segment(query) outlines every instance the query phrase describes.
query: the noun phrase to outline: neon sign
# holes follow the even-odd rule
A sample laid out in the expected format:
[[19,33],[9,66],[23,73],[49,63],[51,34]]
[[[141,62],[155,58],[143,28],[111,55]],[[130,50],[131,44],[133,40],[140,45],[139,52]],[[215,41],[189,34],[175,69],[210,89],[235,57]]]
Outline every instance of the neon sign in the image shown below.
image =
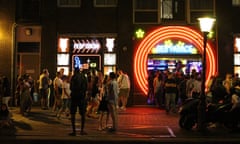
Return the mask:
[[79,57],[74,57],[74,68],[81,68],[82,66],[81,61]]
[[145,33],[142,29],[138,29],[135,33],[136,37],[139,38],[143,38]]
[[[148,55],[157,44],[162,41],[170,39],[177,39],[185,41],[187,43],[192,43],[199,50],[199,54],[203,52],[203,46],[202,42],[203,38],[202,33],[188,27],[180,26],[164,26],[166,27],[161,27],[154,30],[143,39],[136,50],[134,58],[134,72],[137,84],[146,96],[147,95],[148,89],[148,83],[147,79],[148,75],[148,72],[146,64],[147,64]],[[217,74],[217,62],[216,55],[214,49],[210,43],[208,41],[206,48],[206,53],[207,57],[206,58],[207,65],[206,70],[206,85],[209,81],[211,76]]]
[[175,43],[171,40],[165,40],[164,42],[156,45],[157,46],[153,48],[152,51],[153,54],[197,54],[198,52],[196,48],[191,44],[187,44],[181,41],[179,41],[176,43]]
[[76,39],[78,40],[73,40],[73,53],[98,53],[99,49],[100,51],[101,46],[100,42],[96,39],[92,40],[94,39],[90,40],[82,40]]

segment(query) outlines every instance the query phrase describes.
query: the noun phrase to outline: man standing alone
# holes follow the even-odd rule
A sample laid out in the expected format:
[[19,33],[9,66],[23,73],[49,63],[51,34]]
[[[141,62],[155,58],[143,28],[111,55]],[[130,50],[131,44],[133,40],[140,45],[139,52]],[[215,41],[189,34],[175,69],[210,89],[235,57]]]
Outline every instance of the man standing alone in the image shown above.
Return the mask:
[[121,105],[120,109],[122,110],[126,110],[126,107],[129,95],[130,89],[130,81],[128,75],[121,70],[118,71],[119,76],[117,80],[119,87],[119,95],[118,93],[119,100],[119,104],[121,104]]
[[115,132],[117,130],[118,124],[118,118],[117,111],[116,107],[118,102],[118,84],[116,80],[116,74],[113,72],[112,71],[109,75],[110,79],[108,84],[107,87],[107,95],[106,97],[109,113],[112,119],[113,125],[111,129],[108,130],[111,132]]
[[78,68],[75,68],[74,74],[71,79],[70,85],[71,95],[71,104],[70,111],[71,115],[72,133],[71,133],[68,135],[75,136],[76,136],[75,119],[76,119],[75,116],[77,111],[77,107],[79,109],[79,113],[81,116],[81,129],[80,133],[81,135],[85,135],[88,134],[84,131],[85,121],[86,108],[87,102],[86,97],[87,83],[87,79],[82,71],[81,73]]

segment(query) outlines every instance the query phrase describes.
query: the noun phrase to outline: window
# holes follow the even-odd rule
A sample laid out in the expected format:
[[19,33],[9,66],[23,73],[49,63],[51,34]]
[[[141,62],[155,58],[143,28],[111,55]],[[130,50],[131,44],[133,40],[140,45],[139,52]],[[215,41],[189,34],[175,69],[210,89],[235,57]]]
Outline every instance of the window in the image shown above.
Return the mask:
[[240,0],[232,0],[232,5],[235,6],[240,6]]
[[172,19],[173,18],[173,14],[172,9],[173,11],[173,5],[172,0],[162,0],[161,13],[161,18],[164,19]]
[[186,6],[185,8],[186,3],[185,0],[151,0],[151,2],[148,1],[150,0],[134,0],[133,3],[133,14],[134,18],[133,22],[136,23],[146,23],[157,24],[161,22],[163,22],[163,20],[174,20],[185,21],[186,17]]
[[212,9],[213,7],[213,0],[190,0],[190,8],[193,9],[200,9],[198,10],[205,9]]
[[138,10],[154,10],[158,9],[158,0],[151,0],[151,2],[150,2],[147,0],[135,0],[135,9]]
[[214,17],[214,6],[215,8],[214,3],[215,5],[214,0],[190,0],[190,5],[189,3],[190,9],[189,15],[190,14],[189,18],[189,22],[192,23],[197,23],[197,18],[202,17],[207,15],[208,16]]
[[116,7],[117,5],[117,0],[94,0],[94,6],[97,7]]
[[133,3],[133,12],[134,18],[133,22],[136,23],[159,23],[159,10],[158,8],[159,0],[151,0],[151,2],[148,1],[150,0],[134,0]]
[[58,7],[80,7],[81,5],[81,0],[58,0]]

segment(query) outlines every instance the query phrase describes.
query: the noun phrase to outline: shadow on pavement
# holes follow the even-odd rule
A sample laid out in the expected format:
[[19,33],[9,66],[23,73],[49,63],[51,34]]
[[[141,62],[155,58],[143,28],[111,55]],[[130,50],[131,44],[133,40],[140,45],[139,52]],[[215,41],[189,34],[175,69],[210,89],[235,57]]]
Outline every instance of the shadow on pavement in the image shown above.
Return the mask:
[[27,117],[29,120],[42,122],[50,124],[60,124],[60,122],[56,120],[55,120],[52,118],[56,116],[49,114],[49,112],[44,113],[42,112],[31,112]]

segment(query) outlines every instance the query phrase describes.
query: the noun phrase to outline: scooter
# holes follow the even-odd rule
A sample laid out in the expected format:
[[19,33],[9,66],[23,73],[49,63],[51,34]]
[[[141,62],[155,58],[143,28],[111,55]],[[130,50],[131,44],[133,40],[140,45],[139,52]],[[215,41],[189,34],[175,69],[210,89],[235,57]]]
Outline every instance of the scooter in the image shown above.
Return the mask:
[[[230,129],[234,129],[238,127],[238,123],[240,122],[240,109],[239,107],[233,110],[232,109],[232,103],[230,102],[226,102],[228,103],[216,104],[210,104],[212,103],[207,104],[206,111],[206,117],[205,122],[208,123],[217,123],[215,122],[221,123],[226,127]],[[179,122],[179,126],[184,129],[189,130],[190,130],[197,124],[198,116],[198,107],[200,100],[201,99],[187,99],[182,105],[179,110],[180,117]]]

